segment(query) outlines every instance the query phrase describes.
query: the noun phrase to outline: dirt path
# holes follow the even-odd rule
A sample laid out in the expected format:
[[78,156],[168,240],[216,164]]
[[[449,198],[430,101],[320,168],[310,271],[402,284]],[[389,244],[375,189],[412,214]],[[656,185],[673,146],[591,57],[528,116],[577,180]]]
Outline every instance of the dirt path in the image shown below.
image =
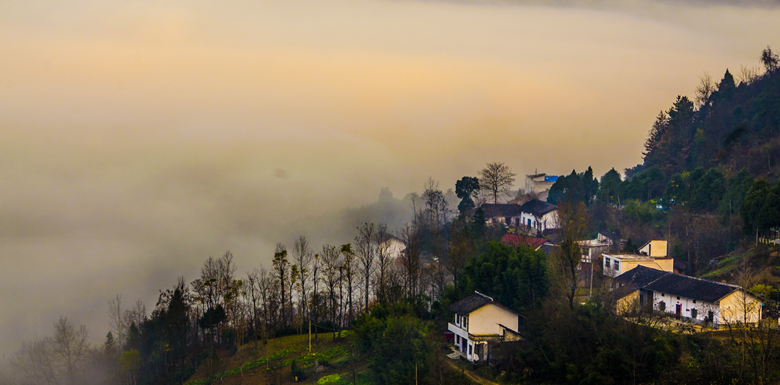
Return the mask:
[[465,370],[461,367],[457,365],[454,361],[446,357],[442,358],[454,369],[466,375],[470,379],[475,382],[482,385],[499,385],[499,383],[491,381],[482,377],[470,370]]

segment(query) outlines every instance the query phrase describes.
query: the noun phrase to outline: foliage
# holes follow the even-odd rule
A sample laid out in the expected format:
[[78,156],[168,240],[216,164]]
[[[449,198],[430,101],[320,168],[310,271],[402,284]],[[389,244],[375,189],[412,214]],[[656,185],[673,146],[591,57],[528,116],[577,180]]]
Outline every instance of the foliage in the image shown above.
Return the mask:
[[593,303],[576,306],[572,309],[555,302],[546,302],[544,306],[528,314],[523,335],[528,337],[528,344],[517,352],[515,372],[524,372],[535,381],[575,384],[606,383],[640,383],[658,376],[679,360],[680,354],[679,343],[674,335],[651,327],[629,322],[611,314],[600,305]]
[[377,318],[372,315],[364,314],[359,320],[355,328],[356,344],[360,347],[361,351],[369,356],[369,366],[374,382],[378,384],[391,384],[414,383],[416,379],[428,377],[431,367],[434,353],[434,349],[429,337],[430,332],[427,325],[419,319],[409,315],[389,315],[385,318]]
[[458,206],[459,212],[464,212],[473,209],[475,205],[473,200],[480,189],[478,178],[465,176],[457,181],[455,192],[457,196],[461,201]]
[[597,194],[597,197],[599,201],[610,203],[618,203],[620,200],[620,189],[622,181],[620,174],[613,168],[602,176]]
[[549,291],[548,263],[546,253],[539,251],[535,251],[524,245],[515,248],[495,242],[488,242],[485,250],[480,256],[473,259],[464,269],[456,287],[448,293],[448,298],[453,302],[466,297],[476,291],[492,297],[498,302],[518,311],[531,307],[541,302],[545,298]]

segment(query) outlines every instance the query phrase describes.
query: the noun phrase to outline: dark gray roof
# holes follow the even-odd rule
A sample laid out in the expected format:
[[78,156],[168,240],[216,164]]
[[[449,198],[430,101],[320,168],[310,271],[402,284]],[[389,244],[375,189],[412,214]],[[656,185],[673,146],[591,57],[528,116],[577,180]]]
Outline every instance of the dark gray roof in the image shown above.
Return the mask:
[[485,305],[494,302],[492,298],[477,292],[457,302],[450,305],[448,309],[454,313],[462,315],[466,315],[481,307]]
[[644,289],[665,293],[678,296],[682,296],[706,302],[713,303],[721,299],[740,288],[737,286],[700,279],[673,273],[668,273],[666,275],[644,287]]
[[558,208],[556,205],[536,199],[533,199],[520,206],[522,212],[529,213],[535,216],[540,217]]
[[490,204],[486,203],[481,206],[486,218],[503,217],[515,217],[520,216],[522,211],[521,208],[522,206],[515,204]]
[[488,304],[492,304],[511,312],[523,318],[521,314],[495,301],[490,297],[475,291],[473,294],[449,306],[448,309],[454,313],[462,315],[466,315]]
[[615,282],[621,285],[631,285],[641,287],[645,286],[668,274],[668,272],[639,265],[636,267],[622,274],[615,278]]
[[650,291],[654,291],[677,296],[681,296],[706,302],[714,303],[735,291],[740,289],[739,286],[716,282],[658,270],[642,266],[637,267],[615,278],[615,281],[621,284],[632,288],[637,287]]
[[616,243],[617,242],[620,240],[618,235],[616,233],[607,231],[599,231],[599,235],[600,234]]

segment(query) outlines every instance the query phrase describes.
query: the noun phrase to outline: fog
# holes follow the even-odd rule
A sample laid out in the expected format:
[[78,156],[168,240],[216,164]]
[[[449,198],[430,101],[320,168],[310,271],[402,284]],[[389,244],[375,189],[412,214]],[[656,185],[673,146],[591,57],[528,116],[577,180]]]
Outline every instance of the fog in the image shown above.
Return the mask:
[[615,1],[611,2],[471,1],[228,1],[216,3],[201,1],[0,1],[0,245],[0,354],[16,350],[23,341],[47,335],[60,314],[87,325],[95,344],[108,332],[108,301],[120,292],[128,304],[137,298],[153,309],[158,291],[173,286],[180,275],[192,282],[205,258],[232,250],[241,273],[270,262],[274,245],[304,234],[320,242],[338,242],[330,226],[353,226],[338,219],[342,209],[375,203],[382,187],[389,187],[397,199],[420,189],[430,176],[446,191],[463,175],[474,175],[488,162],[505,161],[519,176],[537,171],[558,175],[592,166],[598,175],[640,163],[644,140],[658,110],[667,109],[678,94],[690,95],[705,70],[719,80],[725,70],[754,65],[766,44],[780,47],[780,12],[770,0],[739,3]]

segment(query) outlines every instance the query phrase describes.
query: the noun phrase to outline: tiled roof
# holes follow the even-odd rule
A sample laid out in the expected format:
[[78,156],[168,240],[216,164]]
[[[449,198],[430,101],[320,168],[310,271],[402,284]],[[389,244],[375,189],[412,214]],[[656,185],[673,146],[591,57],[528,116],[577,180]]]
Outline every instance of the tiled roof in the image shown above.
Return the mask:
[[739,289],[737,286],[700,279],[673,273],[666,273],[668,274],[644,287],[647,290],[656,291],[673,295],[682,296],[707,302],[713,303]]
[[638,266],[633,269],[615,278],[615,281],[627,286],[636,287],[640,287],[645,290],[654,291],[677,296],[681,296],[706,302],[714,303],[735,291],[740,289],[739,286],[716,282],[658,270],[642,266]]
[[530,247],[535,250],[541,247],[547,240],[543,238],[526,237],[521,235],[513,234],[506,234],[501,238],[500,242],[506,245],[516,247],[522,244]]
[[522,211],[521,208],[522,206],[514,204],[488,204],[486,203],[481,206],[486,218],[505,217],[516,217],[520,216]]
[[615,278],[615,282],[624,285],[635,285],[641,287],[645,286],[662,277],[668,274],[668,272],[639,265],[636,267],[622,274]]
[[535,216],[540,217],[552,211],[557,210],[558,206],[545,202],[541,201],[537,199],[533,199],[520,206],[522,212],[529,213]]
[[477,292],[455,303],[450,305],[448,309],[454,313],[462,315],[466,315],[483,306],[493,302],[492,298]]

